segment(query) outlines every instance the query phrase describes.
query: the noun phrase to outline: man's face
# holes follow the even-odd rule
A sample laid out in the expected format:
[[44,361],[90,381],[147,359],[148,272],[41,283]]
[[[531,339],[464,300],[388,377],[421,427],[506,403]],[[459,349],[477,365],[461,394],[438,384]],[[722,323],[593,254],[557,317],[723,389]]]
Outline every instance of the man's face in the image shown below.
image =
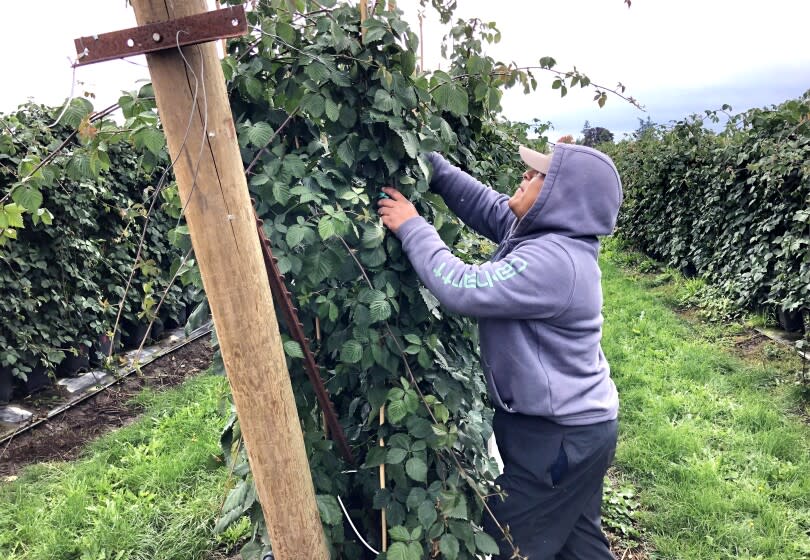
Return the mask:
[[521,184],[509,200],[508,205],[514,214],[520,219],[528,212],[536,200],[542,188],[546,176],[532,169],[530,169],[523,173]]

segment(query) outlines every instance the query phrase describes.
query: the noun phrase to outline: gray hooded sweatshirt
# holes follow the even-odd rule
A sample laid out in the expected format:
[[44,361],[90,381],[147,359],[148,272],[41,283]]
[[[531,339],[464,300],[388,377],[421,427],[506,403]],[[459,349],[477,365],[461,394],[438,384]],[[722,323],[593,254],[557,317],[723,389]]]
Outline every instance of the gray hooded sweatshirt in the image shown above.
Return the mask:
[[503,410],[544,417],[562,425],[589,425],[617,418],[618,395],[600,344],[603,320],[602,313],[601,273],[597,261],[600,244],[597,236],[611,234],[622,199],[621,181],[610,157],[584,146],[558,144],[538,199],[521,220],[517,220],[507,205],[508,197],[485,186],[434,153],[427,156],[434,168],[430,186],[467,225],[499,245],[489,263],[469,266],[453,255],[430,224],[419,216],[406,221],[396,233],[420,279],[446,310],[478,318],[482,363],[492,402]]

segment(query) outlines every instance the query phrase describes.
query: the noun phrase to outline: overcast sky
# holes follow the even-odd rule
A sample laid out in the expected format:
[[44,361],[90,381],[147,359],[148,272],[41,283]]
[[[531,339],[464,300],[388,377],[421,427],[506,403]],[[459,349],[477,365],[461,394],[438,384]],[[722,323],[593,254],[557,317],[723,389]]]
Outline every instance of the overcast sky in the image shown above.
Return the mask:
[[[806,42],[810,3],[802,0],[634,0],[629,10],[620,0],[458,0],[457,16],[497,22],[504,38],[487,50],[497,60],[535,66],[542,56],[554,56],[560,69],[576,67],[596,82],[613,88],[620,81],[649,111],[644,114],[618,98],[610,98],[604,110],[592,102],[593,90],[579,90],[562,99],[550,87],[553,75],[540,73],[540,91],[527,95],[517,88],[507,93],[504,100],[505,115],[512,120],[548,119],[554,123],[555,134],[579,133],[586,119],[593,126],[604,126],[618,134],[637,128],[638,118],[651,117],[654,122],[664,123],[728,103],[737,112],[753,107],[775,104],[799,96],[810,87],[810,49]],[[124,0],[40,0],[35,3],[4,2],[0,20],[0,45],[4,54],[5,80],[0,92],[0,111],[10,111],[31,96],[38,102],[59,105],[71,91],[71,70],[67,57],[75,57],[73,38],[135,26],[134,15]],[[98,109],[115,102],[121,90],[135,88],[137,80],[149,77],[141,58],[131,62],[113,61],[76,70],[76,95],[88,90],[96,94]],[[429,7],[424,25],[426,67],[440,66],[439,41],[443,31]],[[418,0],[398,0],[398,5],[417,29]]]

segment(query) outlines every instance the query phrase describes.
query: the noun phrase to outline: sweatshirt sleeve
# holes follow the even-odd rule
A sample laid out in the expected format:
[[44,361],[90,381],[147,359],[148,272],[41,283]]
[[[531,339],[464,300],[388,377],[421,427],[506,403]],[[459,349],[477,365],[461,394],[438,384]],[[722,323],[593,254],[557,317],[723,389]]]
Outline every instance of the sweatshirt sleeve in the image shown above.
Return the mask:
[[431,188],[440,195],[451,210],[466,224],[477,232],[498,244],[506,235],[514,217],[507,203],[510,198],[481,183],[466,173],[451,164],[436,152],[426,155],[433,167],[433,173],[430,184]]
[[465,315],[482,318],[545,319],[557,316],[568,306],[573,293],[575,274],[572,258],[558,243],[536,239],[523,243],[501,260],[478,265],[468,265],[452,254],[433,227],[419,216],[405,222],[397,233],[404,250],[422,282],[447,310]]

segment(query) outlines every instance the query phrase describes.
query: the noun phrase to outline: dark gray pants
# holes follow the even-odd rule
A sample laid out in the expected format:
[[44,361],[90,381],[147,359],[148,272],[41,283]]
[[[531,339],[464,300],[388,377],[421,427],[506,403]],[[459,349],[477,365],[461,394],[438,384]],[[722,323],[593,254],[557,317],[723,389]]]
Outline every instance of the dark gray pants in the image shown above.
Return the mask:
[[[591,560],[614,559],[601,528],[601,505],[604,476],[613,459],[617,440],[617,420],[586,426],[562,426],[541,418],[496,410],[493,424],[496,440],[504,465],[504,473],[496,480],[507,496],[504,501],[498,496],[489,497],[488,504],[499,523],[506,526],[520,554],[530,560]],[[500,555],[496,557],[503,560],[512,558],[513,550],[489,514],[484,512],[484,529],[499,543]]]

